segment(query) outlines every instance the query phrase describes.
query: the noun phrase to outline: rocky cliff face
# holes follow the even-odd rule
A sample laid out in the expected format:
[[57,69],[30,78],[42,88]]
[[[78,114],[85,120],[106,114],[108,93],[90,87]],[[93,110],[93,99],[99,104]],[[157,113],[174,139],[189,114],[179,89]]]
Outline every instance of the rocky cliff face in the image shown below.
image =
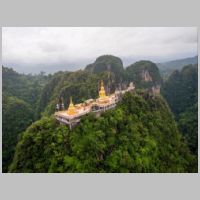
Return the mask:
[[148,70],[143,70],[141,76],[143,81],[148,82],[152,81],[152,77],[150,75]]
[[159,95],[160,94],[160,90],[161,86],[159,85],[155,85],[157,86],[152,86],[152,91],[153,95]]
[[[158,68],[155,63],[148,61],[140,61],[133,64],[126,68],[126,78],[128,81],[129,82],[133,81],[135,83],[136,87],[136,88],[151,89],[152,87],[156,87],[152,90],[159,92],[159,88],[161,85],[162,80],[159,72]],[[154,89],[157,88],[156,90]]]

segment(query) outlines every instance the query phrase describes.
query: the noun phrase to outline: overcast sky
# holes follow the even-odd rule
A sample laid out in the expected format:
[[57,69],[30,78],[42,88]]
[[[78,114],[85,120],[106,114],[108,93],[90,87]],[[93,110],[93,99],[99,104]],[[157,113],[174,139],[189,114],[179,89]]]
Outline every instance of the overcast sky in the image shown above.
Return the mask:
[[121,58],[125,67],[139,60],[150,60],[154,62],[162,62],[170,60],[191,57],[197,55],[197,29],[193,27],[181,28],[168,27],[164,28],[127,27],[122,28],[110,27],[49,27],[40,27],[36,28],[22,27],[13,28],[9,27],[2,30],[2,55],[3,65],[14,68],[16,71],[26,73],[39,73],[40,71],[44,71],[48,73],[52,73],[61,70],[75,70],[83,68],[88,64],[93,63],[98,56],[109,54],[117,56]]

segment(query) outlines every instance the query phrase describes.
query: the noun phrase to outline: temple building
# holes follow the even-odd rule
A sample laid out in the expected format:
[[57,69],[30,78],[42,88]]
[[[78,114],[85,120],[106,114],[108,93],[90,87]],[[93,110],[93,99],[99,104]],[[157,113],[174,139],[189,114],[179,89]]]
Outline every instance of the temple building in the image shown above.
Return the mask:
[[116,106],[116,99],[114,94],[112,95],[107,96],[105,92],[104,85],[103,86],[103,81],[101,81],[101,85],[99,93],[99,99],[98,97],[94,103],[93,101],[92,107],[92,111],[94,112],[98,112],[107,110],[112,108]]
[[[119,90],[115,92],[116,93],[110,95],[106,95],[106,93],[104,87],[103,81],[101,81],[101,84],[99,92],[99,96],[96,100],[92,99],[89,99],[82,103],[74,105],[71,96],[70,98],[70,102],[69,106],[67,110],[61,110],[54,113],[55,117],[59,122],[64,124],[69,125],[70,129],[72,129],[76,124],[80,122],[81,116],[82,116],[90,112],[94,112],[98,116],[103,112],[107,110],[111,109],[115,107],[117,102],[120,101],[124,93],[128,91],[134,91],[135,87],[133,83],[130,83],[129,87],[125,90]],[[55,107],[59,107],[58,105]]]

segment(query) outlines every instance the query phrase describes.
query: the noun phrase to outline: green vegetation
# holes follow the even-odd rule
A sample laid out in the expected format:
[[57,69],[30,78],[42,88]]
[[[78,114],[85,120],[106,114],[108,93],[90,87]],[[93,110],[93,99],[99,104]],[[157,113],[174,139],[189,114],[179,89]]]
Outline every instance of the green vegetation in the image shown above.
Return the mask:
[[185,137],[187,141],[192,152],[197,155],[198,151],[198,108],[197,104],[198,100],[198,76],[197,65],[189,65],[184,67],[181,71],[174,71],[168,79],[164,84],[162,91],[162,93],[169,105],[176,118],[180,130]]
[[163,95],[166,99],[170,107],[175,114],[175,116],[177,116],[182,112],[183,112],[188,108],[196,103],[198,98],[198,78],[197,65],[188,65],[183,68],[182,71],[174,71],[169,78],[165,83],[162,90]]
[[22,135],[18,144],[13,162],[10,168],[10,172],[197,172],[197,163],[194,157],[191,155],[178,130],[175,122],[164,100],[159,97],[146,99],[140,96],[127,93],[124,97],[122,102],[116,109],[105,112],[101,117],[97,118],[92,114],[83,117],[81,122],[76,128],[71,131],[65,125],[60,125],[53,117],[49,118],[45,117],[31,125]]
[[[48,116],[54,113],[55,111],[55,106],[59,97],[61,97],[65,100],[64,105],[68,105],[69,101],[69,97],[72,96],[73,98],[74,103],[77,103],[82,102],[90,98],[97,98],[98,95],[99,85],[100,80],[104,80],[104,82],[107,86],[110,79],[113,80],[113,76],[110,76],[108,72],[104,72],[97,74],[91,74],[91,73],[87,71],[79,70],[80,71],[55,74],[49,83],[47,84],[46,85],[41,93],[38,104],[37,114],[42,113],[43,116]],[[111,81],[110,87],[113,93],[114,90],[115,82]],[[106,89],[108,93],[108,88],[106,88]]]
[[[100,80],[104,81],[106,88],[105,88],[107,93],[113,93],[118,86],[119,88],[119,81],[122,85],[127,85],[130,81],[134,81],[137,87],[144,88],[146,85],[149,88],[155,85],[159,85],[161,82],[161,80],[158,69],[154,63],[146,61],[139,62],[125,70],[123,68],[122,62],[119,58],[112,56],[102,56],[97,58],[94,64],[87,66],[85,70],[81,70],[74,72],[61,72],[54,74],[50,81],[46,84],[41,93],[39,99],[37,107],[37,116],[48,116],[54,113],[56,103],[59,97],[64,98],[65,102],[65,107],[69,102],[69,97],[72,96],[75,103],[81,102],[87,99],[92,98],[97,98],[99,88],[98,84]],[[153,80],[152,82],[146,82],[142,81],[141,74],[143,70],[148,71]],[[130,68],[133,72],[125,74]],[[109,69],[105,68],[109,66]],[[96,71],[98,67],[99,71]],[[138,67],[141,66],[141,69]]]
[[193,64],[193,65],[198,63],[198,56],[196,55],[197,56],[182,59],[169,61],[167,62],[161,63],[157,63],[157,65],[163,78],[164,79],[166,80],[171,74],[173,71],[177,70],[181,71],[184,66],[188,65]]
[[185,137],[192,152],[197,156],[198,154],[198,107],[197,103],[191,107],[184,112],[180,114],[179,120],[178,121],[178,125],[180,130],[183,134]]
[[87,65],[85,69],[87,71],[89,71],[95,74],[107,71],[111,72],[115,78],[116,82],[121,82],[124,77],[124,71],[123,64],[120,58],[110,55],[104,55],[99,57],[98,57],[94,63],[92,64]]
[[35,108],[37,104],[38,98],[42,88],[45,84],[50,78],[52,76],[45,76],[42,72],[38,75],[29,75],[19,74],[10,68],[2,67],[3,93],[2,97],[3,97],[2,103],[3,117],[2,122],[3,126],[2,131],[3,140],[2,151],[2,159],[3,157],[2,164],[3,172],[7,172],[8,166],[11,162],[13,158],[14,153],[17,142],[18,135],[23,131],[30,125],[32,121],[34,121],[39,118],[36,117]]
[[[133,81],[135,84],[137,88],[150,88],[153,86],[157,85],[161,85],[162,81],[159,71],[156,65],[156,64],[153,63],[149,61],[140,61],[131,65],[126,68],[126,79],[128,82]],[[147,75],[147,79],[144,78],[145,72]]]
[[30,104],[34,107],[37,105],[37,101],[40,94],[42,88],[47,82],[50,79],[51,75],[47,76],[46,77],[42,71],[39,75],[29,75],[19,74],[16,72],[11,68],[2,67],[2,81],[3,85],[2,90],[3,90],[3,94],[7,96],[14,96],[25,101],[26,102]]
[[[156,64],[149,61],[141,61],[124,68],[121,59],[110,55],[100,56],[93,64],[88,65],[85,69],[72,72],[59,72],[47,76],[42,73],[38,75],[29,75],[19,74],[11,69],[3,67],[3,146],[3,172],[7,172],[11,161],[10,172],[16,172],[197,172],[197,131],[198,121],[197,112],[198,108],[197,103],[197,66],[186,66],[181,72],[176,71],[163,83]],[[82,118],[81,123],[71,131],[65,126],[60,124],[51,116],[55,111],[55,106],[59,97],[64,99],[66,109],[71,95],[75,104],[90,98],[97,98],[100,80],[104,80],[106,92],[111,93],[120,86],[125,87],[131,80],[135,83],[137,90],[137,95],[127,94],[120,105],[116,109],[108,111],[98,118],[91,114]],[[168,106],[162,98],[157,97],[153,99],[145,92],[153,86],[161,86],[161,92],[168,104]],[[12,158],[16,147],[15,158]]]
[[2,153],[3,160],[2,164],[3,172],[7,172],[8,166],[11,162],[13,158],[15,147],[17,143],[17,138],[19,134],[23,131],[30,125],[33,120],[33,111],[30,105],[22,100],[19,99],[15,97],[11,97],[3,96],[3,100],[2,104],[3,110],[3,117],[2,121],[3,129],[2,128],[3,135],[2,133],[3,145],[2,143],[3,155]]

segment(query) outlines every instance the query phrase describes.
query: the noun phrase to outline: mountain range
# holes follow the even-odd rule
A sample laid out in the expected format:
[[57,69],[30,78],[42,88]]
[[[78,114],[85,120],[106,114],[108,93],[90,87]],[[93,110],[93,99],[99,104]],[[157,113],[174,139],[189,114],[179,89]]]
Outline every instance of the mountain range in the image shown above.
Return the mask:
[[168,61],[167,62],[157,63],[157,65],[159,69],[162,74],[168,73],[168,74],[175,70],[180,70],[185,66],[191,64],[197,64],[198,62],[198,57],[197,55],[193,57],[191,57],[180,59]]

